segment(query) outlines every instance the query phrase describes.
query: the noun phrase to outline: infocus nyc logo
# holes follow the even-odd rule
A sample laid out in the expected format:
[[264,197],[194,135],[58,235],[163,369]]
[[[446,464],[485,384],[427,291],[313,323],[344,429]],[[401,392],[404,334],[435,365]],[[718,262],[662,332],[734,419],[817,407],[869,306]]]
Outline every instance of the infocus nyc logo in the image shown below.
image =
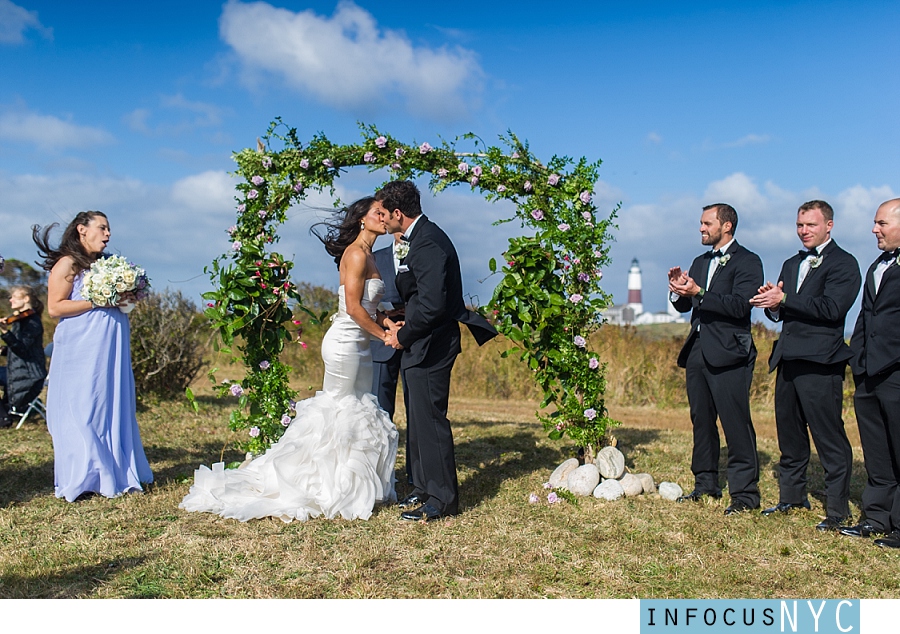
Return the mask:
[[860,634],[860,600],[839,599],[734,600],[641,600],[641,634],[669,634],[686,633],[717,634],[721,633],[738,634],[769,634],[780,633],[803,634]]

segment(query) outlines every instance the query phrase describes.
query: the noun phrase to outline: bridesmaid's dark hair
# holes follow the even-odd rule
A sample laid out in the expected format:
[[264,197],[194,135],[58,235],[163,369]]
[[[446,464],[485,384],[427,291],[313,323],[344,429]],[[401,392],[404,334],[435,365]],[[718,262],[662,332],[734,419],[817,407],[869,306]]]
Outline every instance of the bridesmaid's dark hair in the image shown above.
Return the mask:
[[54,249],[50,244],[50,233],[59,223],[55,223],[43,228],[38,225],[32,226],[33,240],[38,248],[38,253],[44,262],[35,262],[46,271],[50,271],[59,260],[66,256],[72,257],[75,264],[76,272],[89,269],[93,263],[99,257],[88,253],[84,248],[81,242],[77,227],[81,225],[86,226],[96,217],[108,218],[102,211],[89,210],[78,213],[65,229],[58,247]]
[[[364,197],[336,211],[332,220],[316,223],[309,231],[323,243],[328,254],[334,257],[335,262],[339,268],[342,256],[347,247],[355,241],[361,230],[360,223],[375,202],[375,197]],[[325,236],[321,235],[315,228],[320,226],[325,227]]]

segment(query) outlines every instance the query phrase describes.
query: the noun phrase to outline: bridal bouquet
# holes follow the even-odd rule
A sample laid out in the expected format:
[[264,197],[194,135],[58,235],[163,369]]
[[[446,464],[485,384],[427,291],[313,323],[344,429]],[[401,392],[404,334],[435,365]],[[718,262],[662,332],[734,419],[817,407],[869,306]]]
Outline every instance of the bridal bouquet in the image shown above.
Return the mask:
[[[82,296],[98,306],[115,306],[119,304],[122,294],[133,291],[136,300],[141,300],[149,294],[150,282],[143,268],[129,262],[123,257],[113,255],[96,261],[91,265],[91,269],[85,273],[83,280]],[[134,307],[134,303],[130,303],[119,307],[122,312],[129,313]]]

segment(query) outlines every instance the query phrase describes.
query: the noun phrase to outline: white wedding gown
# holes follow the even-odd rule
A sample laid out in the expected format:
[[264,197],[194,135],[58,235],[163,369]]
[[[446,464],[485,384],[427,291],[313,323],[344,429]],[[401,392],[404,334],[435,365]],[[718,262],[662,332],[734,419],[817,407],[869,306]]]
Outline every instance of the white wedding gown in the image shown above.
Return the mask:
[[[322,356],[326,366],[323,389],[314,396],[297,404],[295,417],[280,440],[265,453],[241,468],[226,470],[223,463],[215,463],[211,469],[203,466],[196,470],[194,484],[179,506],[188,511],[208,512],[243,521],[265,517],[276,517],[286,522],[321,516],[328,518],[369,519],[376,503],[396,500],[394,471],[399,433],[372,393],[372,364],[369,335],[347,315],[344,290],[342,285],[339,289],[339,310],[322,343]],[[365,281],[362,305],[373,316],[384,291],[384,283],[379,278]]]

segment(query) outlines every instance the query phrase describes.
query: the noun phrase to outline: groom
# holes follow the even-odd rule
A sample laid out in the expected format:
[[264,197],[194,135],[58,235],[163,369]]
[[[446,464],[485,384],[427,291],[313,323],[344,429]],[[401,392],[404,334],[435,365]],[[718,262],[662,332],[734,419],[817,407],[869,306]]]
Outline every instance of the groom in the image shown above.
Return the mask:
[[401,327],[392,331],[388,345],[404,350],[401,361],[401,372],[404,389],[409,391],[408,428],[409,451],[407,457],[413,481],[413,492],[401,501],[401,519],[409,521],[429,521],[458,514],[458,488],[452,432],[447,417],[451,371],[457,356],[461,351],[459,321],[466,324],[480,346],[498,334],[484,318],[466,309],[463,297],[459,260],[453,244],[443,231],[422,214],[419,191],[411,181],[391,181],[375,194],[389,232],[400,233],[409,246],[406,256],[400,260],[395,283],[406,306],[405,321]]

